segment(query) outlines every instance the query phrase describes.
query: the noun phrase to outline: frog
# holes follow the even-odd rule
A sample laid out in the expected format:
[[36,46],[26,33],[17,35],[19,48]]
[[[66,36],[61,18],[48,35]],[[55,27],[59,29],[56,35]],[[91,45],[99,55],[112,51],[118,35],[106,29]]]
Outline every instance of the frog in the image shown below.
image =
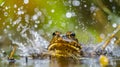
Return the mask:
[[47,50],[48,48],[48,50],[51,54],[51,56],[58,57],[64,57],[71,58],[69,57],[75,58],[79,57],[83,55],[82,47],[80,43],[79,43],[77,38],[76,37],[75,33],[71,31],[69,31],[64,34],[60,33],[62,32],[56,31],[51,35],[53,36],[50,42],[50,45],[49,43]]
[[[84,46],[83,44],[79,43],[78,39],[76,38],[76,34],[74,32],[70,31],[69,31],[64,34],[60,33],[62,32],[56,31],[51,35],[53,36],[50,42],[50,44],[49,44],[47,49],[50,53],[49,54],[53,57],[66,57],[64,58],[68,57],[71,58],[69,57],[77,59],[81,57],[94,57],[102,55],[109,55],[107,54],[112,55],[112,52],[107,51],[102,49],[102,47],[98,47],[94,48],[96,47]],[[105,41],[108,42],[110,41]],[[108,40],[110,40],[109,38]]]

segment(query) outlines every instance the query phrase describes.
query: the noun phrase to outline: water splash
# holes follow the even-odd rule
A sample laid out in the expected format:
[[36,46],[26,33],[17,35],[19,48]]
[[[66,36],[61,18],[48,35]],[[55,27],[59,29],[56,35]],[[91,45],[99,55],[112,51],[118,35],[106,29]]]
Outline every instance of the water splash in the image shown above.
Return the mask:
[[10,36],[10,41],[11,39],[12,43],[18,45],[18,49],[20,50],[20,55],[25,56],[29,56],[31,54],[35,54],[33,53],[39,54],[45,51],[46,51],[46,49],[48,45],[49,44],[47,40],[45,40],[40,34],[39,35],[37,31],[32,30],[28,30],[30,34],[31,37],[25,36],[25,34],[21,34],[22,37],[23,35],[26,40],[26,42],[25,43],[21,41],[16,40],[11,37]]

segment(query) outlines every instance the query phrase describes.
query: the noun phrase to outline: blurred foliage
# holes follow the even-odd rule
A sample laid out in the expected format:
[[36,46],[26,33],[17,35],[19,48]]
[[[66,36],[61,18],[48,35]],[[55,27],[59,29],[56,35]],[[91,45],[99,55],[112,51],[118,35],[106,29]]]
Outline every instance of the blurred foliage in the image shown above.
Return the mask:
[[0,0],[0,6],[2,4],[4,0]]
[[[33,0],[27,0],[29,2],[27,3],[24,2],[25,0],[4,0],[4,4],[1,6],[0,7],[0,27],[1,33],[0,31],[1,36],[5,36],[12,37],[16,40],[20,40],[24,42],[27,40],[21,36],[21,34],[22,32],[26,34],[27,34],[28,38],[30,33],[29,33],[28,29],[33,29],[39,32],[40,30],[40,34],[49,41],[50,41],[53,32],[57,30],[62,32],[64,33],[67,31],[72,31],[76,33],[77,37],[81,43],[87,44],[92,43],[97,43],[101,42],[104,38],[99,37],[101,36],[99,35],[104,34],[105,37],[115,29],[112,27],[113,23],[117,23],[117,25],[120,21],[119,20],[119,6],[120,2],[117,0],[112,0],[112,2],[111,2],[108,0]],[[77,1],[78,5],[76,7],[73,3]],[[41,15],[36,18],[36,16],[37,14],[39,14]],[[0,2],[1,4],[3,0],[0,0]],[[68,17],[66,17],[66,16],[68,12]],[[72,12],[72,16],[71,14]],[[26,18],[27,16],[27,20]],[[34,16],[34,20],[33,18]],[[109,18],[110,16],[110,20]]]

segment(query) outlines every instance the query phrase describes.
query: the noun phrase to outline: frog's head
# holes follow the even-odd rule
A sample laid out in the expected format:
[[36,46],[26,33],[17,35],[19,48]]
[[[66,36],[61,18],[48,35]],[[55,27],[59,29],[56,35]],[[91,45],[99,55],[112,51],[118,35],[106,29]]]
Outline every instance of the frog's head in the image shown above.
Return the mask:
[[81,46],[78,42],[77,38],[75,37],[75,33],[74,33],[70,31],[65,34],[60,34],[62,33],[57,31],[53,33],[53,37],[51,41],[50,42],[50,43],[48,47],[48,51],[50,51],[52,56],[59,57],[76,57],[80,56],[81,48]]

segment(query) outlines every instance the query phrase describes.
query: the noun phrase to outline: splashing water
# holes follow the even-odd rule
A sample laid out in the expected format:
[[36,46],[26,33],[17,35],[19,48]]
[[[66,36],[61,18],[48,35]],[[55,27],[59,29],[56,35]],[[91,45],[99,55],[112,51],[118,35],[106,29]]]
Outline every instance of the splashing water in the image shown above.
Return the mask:
[[40,35],[35,31],[33,30],[29,30],[31,38],[30,38],[26,36],[22,35],[20,36],[24,36],[24,38],[28,41],[26,43],[17,41],[18,40],[14,40],[11,36],[10,38],[13,44],[17,44],[18,45],[18,49],[22,52],[20,54],[23,56],[28,56],[30,54],[34,54],[35,53],[39,54],[47,50],[44,50],[47,48],[48,44],[49,44],[47,40],[46,40]]

